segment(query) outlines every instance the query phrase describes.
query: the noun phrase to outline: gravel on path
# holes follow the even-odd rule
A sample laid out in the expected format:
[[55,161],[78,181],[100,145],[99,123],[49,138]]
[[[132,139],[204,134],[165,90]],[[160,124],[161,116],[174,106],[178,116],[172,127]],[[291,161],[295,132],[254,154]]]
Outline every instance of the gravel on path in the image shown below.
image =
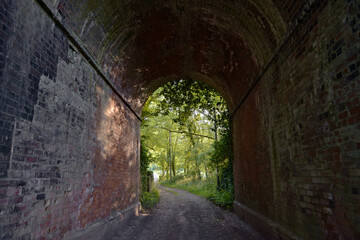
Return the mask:
[[233,212],[220,208],[209,201],[201,197],[182,190],[161,186],[159,187],[160,195],[160,201],[157,205],[154,210],[149,213],[142,213],[138,216],[134,216],[124,223],[118,230],[113,238],[115,240],[146,239],[153,240],[195,240],[199,239],[214,240],[260,240],[265,239],[249,225],[239,219]]

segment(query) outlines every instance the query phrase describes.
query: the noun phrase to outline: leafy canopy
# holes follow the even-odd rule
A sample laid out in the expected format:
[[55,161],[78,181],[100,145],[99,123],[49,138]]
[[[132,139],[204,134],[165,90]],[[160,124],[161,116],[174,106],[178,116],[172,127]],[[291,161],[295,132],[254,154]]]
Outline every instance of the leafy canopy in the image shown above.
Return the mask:
[[[173,174],[181,174],[186,177],[191,176],[203,176],[210,177],[216,174],[220,174],[223,189],[232,188],[232,180],[231,137],[229,123],[229,113],[226,103],[217,91],[205,84],[200,82],[183,79],[177,81],[171,82],[158,89],[148,100],[143,109],[142,115],[143,119],[142,130],[142,135],[145,139],[142,143],[142,147],[146,147],[151,154],[153,162],[152,164],[157,166],[152,169],[161,169],[163,178],[168,178],[170,169],[172,170]],[[216,134],[218,141],[214,141]],[[219,169],[218,173],[214,170]]]
[[155,115],[168,115],[171,113],[175,114],[174,122],[178,123],[182,127],[192,128],[192,124],[190,120],[192,116],[201,114],[209,121],[213,122],[216,120],[221,130],[228,127],[228,117],[229,115],[226,103],[218,92],[206,84],[200,82],[182,79],[177,81],[167,83],[154,94],[154,98],[159,98],[159,103],[158,108],[155,112]]

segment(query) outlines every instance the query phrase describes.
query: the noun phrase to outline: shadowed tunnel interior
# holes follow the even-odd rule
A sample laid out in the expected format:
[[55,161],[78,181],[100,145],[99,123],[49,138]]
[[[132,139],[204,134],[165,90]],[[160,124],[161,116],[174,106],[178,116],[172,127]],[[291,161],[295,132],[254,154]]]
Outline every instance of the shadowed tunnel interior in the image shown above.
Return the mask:
[[360,1],[310,0],[295,1],[265,0],[171,0],[38,0],[20,1],[2,0],[0,5],[0,239],[27,239],[80,238],[95,237],[100,239],[138,209],[139,191],[139,151],[141,115],[142,106],[153,91],[167,82],[183,78],[206,82],[225,98],[231,111],[234,155],[235,213],[271,239],[360,239],[360,99]]

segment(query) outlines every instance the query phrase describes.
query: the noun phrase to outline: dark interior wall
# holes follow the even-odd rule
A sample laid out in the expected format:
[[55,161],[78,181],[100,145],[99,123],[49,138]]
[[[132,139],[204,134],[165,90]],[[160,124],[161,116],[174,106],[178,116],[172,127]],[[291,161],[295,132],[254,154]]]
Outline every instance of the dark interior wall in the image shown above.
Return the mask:
[[139,180],[139,139],[140,123],[138,119],[110,88],[83,56],[39,5],[34,1],[0,1],[0,55],[1,73],[0,90],[0,239],[48,239],[68,237],[112,216],[137,207]]
[[330,1],[325,7],[321,7],[313,14],[309,15],[288,40],[263,75],[258,83],[233,117],[234,131],[236,204],[234,205],[237,212],[247,220],[253,222],[270,236],[271,231],[275,236],[292,235],[287,230],[304,239],[360,239],[359,217],[360,213],[360,197],[359,193],[360,177],[359,167],[360,151],[359,145],[360,135],[360,85],[359,18],[360,6],[351,1]]

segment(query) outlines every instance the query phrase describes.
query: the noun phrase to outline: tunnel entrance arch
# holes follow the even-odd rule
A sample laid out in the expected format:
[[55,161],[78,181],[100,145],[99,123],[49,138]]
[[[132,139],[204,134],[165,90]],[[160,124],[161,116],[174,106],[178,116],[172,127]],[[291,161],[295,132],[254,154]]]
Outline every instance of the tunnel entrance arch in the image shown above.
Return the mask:
[[[167,152],[167,156],[162,153],[160,161],[158,155],[157,159],[161,162],[163,178],[166,169],[166,177],[176,176],[175,166],[179,167],[179,163],[175,165],[175,150],[177,146],[183,147],[176,159],[180,160],[181,177],[190,178],[196,178],[209,177],[213,167],[216,170],[215,177],[217,181],[214,186],[219,190],[224,188],[233,194],[232,147],[231,132],[228,106],[226,102],[218,92],[207,84],[203,82],[196,81],[192,79],[182,79],[168,82],[163,85],[151,97],[151,102],[147,102],[143,120],[146,121],[142,134],[144,141],[142,146],[156,155],[155,148],[160,152]],[[196,177],[190,174],[190,167],[194,172],[194,165],[197,170]],[[168,139],[162,145],[158,138]],[[163,130],[169,135],[158,135]],[[144,155],[144,164],[149,159]],[[164,79],[168,80],[170,78],[165,78],[157,82],[162,83]],[[178,135],[174,143],[173,141],[174,135]],[[183,148],[189,144],[186,139],[191,142],[190,146]],[[164,151],[157,149],[162,147]],[[167,108],[172,109],[169,113]],[[218,153],[214,154],[215,148]],[[154,140],[153,134],[157,136]],[[198,152],[193,156],[194,151]],[[213,145],[217,144],[216,149]],[[159,161],[157,164],[159,168]]]

